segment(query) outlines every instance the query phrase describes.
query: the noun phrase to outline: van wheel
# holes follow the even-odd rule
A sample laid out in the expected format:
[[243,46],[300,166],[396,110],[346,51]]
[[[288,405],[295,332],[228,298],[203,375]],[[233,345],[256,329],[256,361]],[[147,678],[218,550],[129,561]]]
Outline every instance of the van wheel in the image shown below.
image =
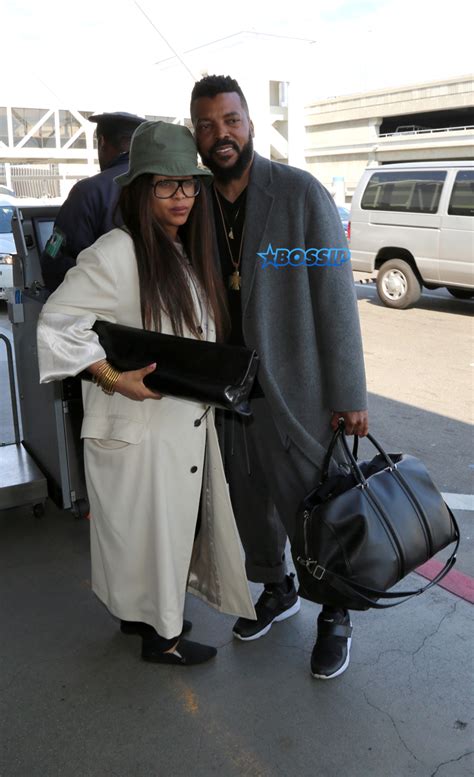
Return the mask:
[[421,295],[421,285],[413,270],[406,261],[399,259],[393,259],[384,263],[378,272],[377,279],[377,291],[382,302],[388,307],[400,309],[404,309],[416,303]]
[[474,292],[466,289],[448,288],[448,292],[453,296],[458,299],[464,300],[474,298]]

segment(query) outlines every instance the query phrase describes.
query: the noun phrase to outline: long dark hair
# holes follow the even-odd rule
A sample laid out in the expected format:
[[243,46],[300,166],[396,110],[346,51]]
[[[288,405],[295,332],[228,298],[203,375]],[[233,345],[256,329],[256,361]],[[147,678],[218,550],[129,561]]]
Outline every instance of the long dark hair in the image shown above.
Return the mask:
[[[169,317],[174,334],[182,337],[184,324],[196,338],[200,337],[200,325],[194,305],[186,268],[180,253],[158,221],[152,210],[151,192],[152,174],[142,174],[122,189],[118,203],[124,226],[128,229],[133,239],[138,269],[142,323],[144,328],[161,330],[163,313]],[[203,185],[186,222],[178,231],[187,255],[192,264],[195,275],[204,293],[207,304],[215,323],[217,339],[222,341],[228,329],[228,317],[223,284],[215,264],[213,253],[212,226],[209,194]]]

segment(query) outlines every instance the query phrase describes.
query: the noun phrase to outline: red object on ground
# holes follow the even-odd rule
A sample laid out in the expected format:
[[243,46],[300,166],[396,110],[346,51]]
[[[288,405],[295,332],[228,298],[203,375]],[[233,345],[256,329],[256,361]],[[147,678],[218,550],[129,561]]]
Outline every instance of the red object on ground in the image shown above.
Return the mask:
[[[459,597],[469,602],[474,604],[474,578],[453,569],[446,576],[438,585],[449,591]],[[414,571],[427,579],[432,580],[439,572],[443,568],[444,564],[437,560],[431,559]]]

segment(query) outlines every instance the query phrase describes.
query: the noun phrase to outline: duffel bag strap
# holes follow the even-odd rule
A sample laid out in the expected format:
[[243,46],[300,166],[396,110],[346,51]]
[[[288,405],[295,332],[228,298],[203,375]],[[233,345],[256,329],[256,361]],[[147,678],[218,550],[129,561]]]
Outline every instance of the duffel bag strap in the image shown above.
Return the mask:
[[[364,586],[334,573],[320,565],[315,561],[306,561],[299,556],[298,560],[318,582],[323,580],[341,594],[350,598],[355,598],[375,609],[384,609],[396,606],[423,593],[441,581],[453,567],[456,561],[456,556],[460,540],[460,534],[458,525],[453,515],[451,515],[456,534],[456,544],[452,554],[438,574],[422,588],[409,591],[391,592],[382,591]],[[374,599],[398,599],[399,601],[384,604],[374,601]]]

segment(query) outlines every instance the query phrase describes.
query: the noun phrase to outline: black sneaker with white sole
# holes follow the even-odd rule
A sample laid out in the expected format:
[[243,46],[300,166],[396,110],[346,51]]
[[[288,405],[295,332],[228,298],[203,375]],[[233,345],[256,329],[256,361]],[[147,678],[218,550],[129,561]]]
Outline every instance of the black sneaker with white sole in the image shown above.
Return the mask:
[[300,601],[293,580],[294,574],[286,576],[283,582],[275,584],[266,584],[263,592],[256,603],[255,608],[257,617],[256,621],[244,618],[239,618],[233,628],[233,635],[240,640],[247,641],[258,639],[269,631],[273,623],[285,620],[298,612],[300,608]]
[[348,610],[337,610],[324,606],[317,623],[318,627],[317,638],[311,656],[311,675],[318,679],[331,679],[343,673],[349,666],[352,628]]

